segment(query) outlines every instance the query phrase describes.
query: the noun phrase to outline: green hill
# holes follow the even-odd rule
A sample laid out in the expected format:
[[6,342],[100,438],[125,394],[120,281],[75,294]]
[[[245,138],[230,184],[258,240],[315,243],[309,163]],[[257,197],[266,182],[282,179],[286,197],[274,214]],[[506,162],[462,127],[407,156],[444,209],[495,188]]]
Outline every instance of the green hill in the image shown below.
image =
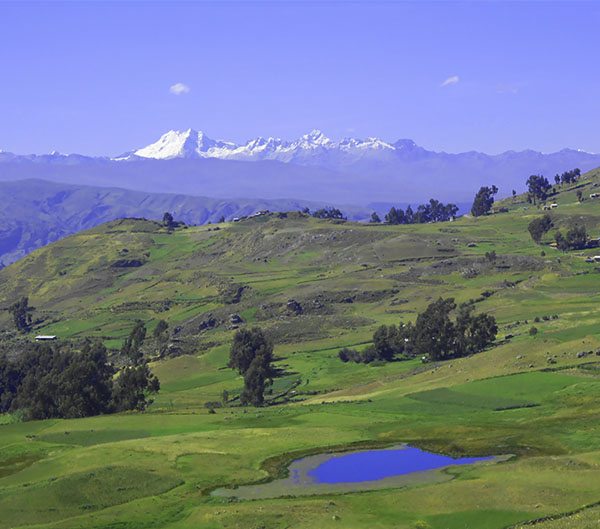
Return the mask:
[[[520,522],[568,512],[600,501],[600,361],[598,265],[584,261],[600,252],[597,248],[563,253],[551,247],[553,228],[536,246],[526,229],[530,221],[546,212],[519,196],[498,201],[494,209],[504,212],[477,218],[463,217],[453,222],[403,226],[376,225],[314,219],[297,213],[267,215],[219,225],[167,228],[158,222],[130,219],[114,221],[43,247],[0,272],[0,306],[4,309],[24,295],[35,308],[31,339],[37,334],[54,334],[65,341],[97,336],[110,348],[119,348],[138,318],[151,330],[161,318],[170,324],[170,342],[160,357],[150,343],[145,350],[163,387],[148,412],[20,423],[5,415],[0,435],[0,527],[270,527],[502,528]],[[286,463],[307,454],[359,446],[391,446],[400,442],[452,455],[515,455],[504,463],[453,468],[434,480],[402,488],[248,501],[234,501],[208,495],[212,489],[252,483],[281,474]],[[476,311],[494,315],[500,328],[495,346],[472,357],[424,364],[419,360],[368,364],[342,363],[336,354],[344,346],[364,348],[378,325],[412,321],[439,296],[475,302]],[[233,401],[209,415],[204,403],[219,401],[224,389],[234,398],[244,381],[225,365],[235,328],[261,326],[274,341],[280,377],[275,379],[273,394],[285,394],[276,404],[259,410],[237,407]],[[583,175],[578,183],[561,187],[546,202],[559,204],[548,213],[563,233],[575,224],[584,225],[592,238],[600,237],[600,202],[588,196],[600,187],[600,169]],[[19,338],[7,311],[0,311],[3,347],[18,349]]]
[[[178,194],[150,193],[111,187],[97,187],[59,183],[42,180],[29,179],[13,181],[0,181],[0,195],[5,199],[0,214],[0,267],[13,263],[32,251],[69,235],[121,217],[142,217],[160,220],[166,211],[174,213],[178,219],[191,224],[215,222],[222,217],[229,219],[268,209],[278,211],[308,207],[312,209],[324,207],[322,203],[301,200],[223,199]],[[369,209],[353,206],[342,206],[348,218],[361,221],[370,215]]]

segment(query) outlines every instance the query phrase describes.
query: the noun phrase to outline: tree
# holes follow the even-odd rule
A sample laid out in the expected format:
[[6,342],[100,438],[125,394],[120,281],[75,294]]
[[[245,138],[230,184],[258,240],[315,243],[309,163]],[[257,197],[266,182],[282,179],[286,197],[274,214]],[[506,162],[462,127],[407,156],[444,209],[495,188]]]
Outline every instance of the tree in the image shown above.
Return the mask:
[[495,340],[498,328],[496,324],[495,318],[487,314],[482,313],[475,316],[472,314],[473,310],[473,304],[469,303],[463,303],[459,308],[455,326],[456,334],[454,356],[462,356],[479,352],[483,350]]
[[533,240],[537,244],[539,244],[544,234],[552,228],[553,224],[551,217],[547,214],[543,215],[545,216],[535,218],[530,222],[528,226],[528,230]]
[[165,338],[165,334],[169,327],[167,322],[163,320],[159,320],[159,321],[154,329],[153,334],[154,339],[158,342],[162,342]]
[[20,385],[25,375],[15,364],[16,363],[10,361],[5,353],[0,353],[0,413],[6,413],[11,407],[12,403],[16,396]]
[[559,174],[557,173],[554,178],[555,180],[556,185],[559,185],[561,181],[561,178]]
[[562,183],[566,183],[568,184],[573,183],[577,181],[581,174],[581,172],[579,168],[575,168],[574,170],[568,171],[565,172],[560,175],[560,179]]
[[560,231],[557,231],[554,236],[558,251],[559,250],[565,252],[569,249],[569,246],[566,239],[564,237]]
[[225,218],[223,215],[219,218],[218,223],[223,223],[225,222]]
[[245,374],[244,379],[244,388],[240,396],[240,401],[242,405],[262,406],[264,403],[264,393],[266,386],[272,383],[272,369],[269,361],[262,355],[257,355],[253,360]]
[[145,409],[147,405],[153,402],[147,397],[158,392],[160,388],[160,384],[158,378],[151,373],[147,364],[143,364],[134,367],[130,366],[124,368],[116,380],[112,403],[115,411],[136,410],[140,411]]
[[146,329],[144,323],[140,320],[136,320],[136,324],[125,341],[121,349],[121,354],[129,359],[130,362],[134,365],[138,365],[142,357],[141,347],[145,341],[146,333]]
[[577,190],[576,195],[579,203],[583,201],[583,195],[581,190]]
[[373,345],[361,354],[359,353],[360,357],[360,361],[367,363],[372,360],[392,361],[396,357],[408,358],[412,357],[412,353],[410,341],[413,334],[413,329],[412,324],[405,325],[401,324],[398,326],[393,325],[387,326],[383,325],[378,328],[373,335]]
[[153,336],[157,350],[157,352],[161,357],[165,355],[168,351],[167,346],[169,338],[168,327],[169,327],[167,322],[160,319],[153,331]]
[[270,363],[272,361],[273,345],[271,341],[267,339],[260,328],[256,327],[251,329],[239,329],[234,335],[233,342],[230,351],[230,359],[227,367],[237,370],[240,375],[245,375],[255,357],[261,356]]
[[337,208],[323,208],[314,212],[312,215],[314,218],[327,219],[341,219],[345,220],[343,213]]
[[80,352],[68,349],[52,348],[45,344],[36,344],[21,357],[13,368],[21,372],[21,379],[14,398],[10,406],[11,411],[22,410],[27,420],[56,417],[69,418],[82,417],[110,412],[114,369],[107,363],[107,352],[103,345],[86,342]]
[[456,204],[447,204],[444,209],[443,218],[437,220],[443,221],[447,221],[451,219],[453,217],[455,217],[458,212],[459,208]]
[[385,222],[389,224],[407,224],[408,222],[407,218],[404,212],[401,208],[396,209],[395,207],[391,207],[389,211],[385,216]]
[[498,189],[494,184],[490,187],[481,187],[475,196],[471,211],[471,214],[476,217],[489,213],[494,202],[494,195],[498,193]]
[[496,259],[497,259],[497,255],[495,250],[490,251],[492,252],[486,252],[485,255],[486,260],[491,263],[495,263]]
[[253,328],[249,330],[240,328],[234,335],[234,340],[230,350],[230,359],[228,367],[235,369],[244,377],[244,389],[240,397],[240,402],[244,405],[262,406],[264,402],[264,393],[266,386],[271,383],[274,373],[272,366],[273,356],[273,343],[267,339],[260,328]]
[[516,194],[516,190],[513,189],[512,192],[513,199],[515,197],[517,193]]
[[585,249],[587,245],[587,236],[585,226],[575,226],[568,230],[566,237],[566,242],[569,248],[574,250],[578,250]]
[[172,228],[174,225],[174,219],[171,213],[167,212],[165,212],[162,220],[164,225],[168,228]]
[[450,312],[456,308],[453,298],[444,299],[440,298],[429,305],[426,310],[418,315],[415,325],[413,340],[416,349],[420,354],[428,355],[430,360],[435,361],[440,360],[451,355],[455,337],[455,329],[449,317]]
[[24,296],[20,300],[9,306],[8,311],[12,314],[14,323],[18,331],[25,333],[30,330],[32,322],[32,313],[36,308],[29,306],[28,297]]
[[435,199],[430,199],[429,203],[425,204],[419,205],[415,213],[409,204],[405,212],[400,208],[392,207],[385,216],[385,222],[389,224],[404,224],[436,222],[444,222],[449,220],[457,214],[459,208],[454,204],[449,204],[445,205]]
[[0,411],[22,412],[26,420],[53,418],[77,418],[132,409],[143,409],[148,403],[147,396],[159,390],[160,385],[157,378],[151,374],[147,366],[126,367],[115,380],[116,369],[109,363],[106,349],[102,344],[86,340],[78,350],[76,344],[70,343],[51,345],[38,343],[25,346],[25,350],[12,361],[0,354]]
[[531,175],[528,179],[526,183],[528,187],[528,191],[533,200],[534,205],[537,200],[544,201],[547,197],[551,186],[548,181],[544,176],[540,175]]
[[394,325],[388,326],[382,325],[377,329],[373,335],[373,351],[377,359],[387,361],[391,361],[398,350],[398,340],[399,338],[397,329]]
[[376,212],[373,212],[369,221],[371,223],[381,223],[381,219],[380,218]]

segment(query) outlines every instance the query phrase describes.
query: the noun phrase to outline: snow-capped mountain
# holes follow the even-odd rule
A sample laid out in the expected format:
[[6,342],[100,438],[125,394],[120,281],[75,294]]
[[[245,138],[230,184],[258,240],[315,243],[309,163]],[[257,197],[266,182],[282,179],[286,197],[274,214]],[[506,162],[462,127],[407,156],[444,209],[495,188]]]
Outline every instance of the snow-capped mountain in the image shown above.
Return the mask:
[[274,160],[286,163],[297,163],[305,165],[344,165],[365,157],[374,156],[380,158],[388,153],[395,153],[406,149],[405,141],[415,145],[409,140],[401,140],[398,146],[390,144],[376,138],[369,138],[362,140],[347,138],[340,141],[334,141],[327,137],[320,131],[316,129],[294,141],[259,137],[240,145],[221,140],[212,140],[202,133],[189,128],[186,132],[169,131],[153,144],[133,152],[134,156],[145,158],[162,159],[185,158],[213,158],[246,161]]
[[189,129],[187,131],[181,132],[172,130],[163,135],[158,141],[144,148],[138,150],[134,152],[135,155],[146,158],[162,159],[183,158],[205,158],[209,157],[222,158],[224,154],[233,150],[237,147],[235,144],[218,140],[216,141],[209,138],[202,132]]
[[332,140],[317,129],[293,141],[271,138],[256,138],[241,145],[228,141],[212,139],[203,133],[191,129],[183,132],[171,130],[154,143],[116,158],[90,157],[74,154],[18,155],[0,151],[0,181],[35,178],[65,183],[123,187],[149,192],[164,192],[223,197],[249,197],[267,199],[286,197],[339,204],[344,203],[364,206],[377,202],[419,203],[435,198],[444,202],[469,202],[481,185],[496,185],[500,190],[500,196],[508,196],[512,190],[523,191],[528,177],[533,174],[542,174],[551,179],[558,173],[578,167],[583,172],[600,166],[600,155],[569,149],[547,154],[530,150],[512,151],[491,155],[474,151],[459,153],[434,152],[419,146],[409,139],[387,142],[377,138]]

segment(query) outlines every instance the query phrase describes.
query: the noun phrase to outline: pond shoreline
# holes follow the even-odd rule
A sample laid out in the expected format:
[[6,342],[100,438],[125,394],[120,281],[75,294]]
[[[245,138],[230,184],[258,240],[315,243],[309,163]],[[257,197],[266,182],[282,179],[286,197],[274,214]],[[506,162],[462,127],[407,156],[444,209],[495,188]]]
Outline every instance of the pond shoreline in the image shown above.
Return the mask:
[[[449,462],[438,467],[398,474],[375,479],[340,482],[318,482],[315,478],[315,471],[319,466],[336,458],[341,458],[345,456],[388,451],[392,454],[410,447],[395,444],[384,449],[370,450],[366,447],[361,450],[338,452],[323,452],[313,455],[308,455],[300,459],[295,458],[284,467],[286,477],[281,477],[258,483],[231,488],[224,487],[215,489],[210,493],[210,496],[243,500],[271,499],[281,497],[311,496],[325,494],[342,494],[352,492],[378,490],[445,482],[454,479],[455,475],[447,471],[454,467],[470,465],[494,464],[512,459],[513,455],[489,456],[478,460],[458,464]],[[422,454],[433,455],[419,450]]]

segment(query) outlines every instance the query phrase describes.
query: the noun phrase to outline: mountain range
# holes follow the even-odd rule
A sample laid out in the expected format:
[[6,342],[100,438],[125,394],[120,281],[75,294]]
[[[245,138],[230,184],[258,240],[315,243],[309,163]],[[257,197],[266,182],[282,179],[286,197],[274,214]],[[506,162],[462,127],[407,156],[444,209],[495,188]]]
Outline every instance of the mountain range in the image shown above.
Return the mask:
[[229,198],[258,197],[265,199],[289,198],[365,206],[374,202],[398,203],[423,202],[433,197],[444,202],[468,202],[480,186],[495,184],[500,190],[499,196],[508,196],[512,190],[523,191],[529,174],[543,174],[551,179],[554,174],[578,167],[584,171],[600,166],[600,155],[572,149],[546,154],[532,150],[512,151],[491,155],[474,151],[455,154],[428,150],[407,139],[388,142],[376,138],[332,140],[317,130],[291,141],[269,138],[256,138],[241,145],[223,140],[213,140],[204,133],[190,129],[186,131],[169,131],[156,142],[115,157],[90,157],[77,154],[18,155],[0,151],[0,180],[39,178],[59,182],[100,186],[113,186],[150,192],[164,192]]

